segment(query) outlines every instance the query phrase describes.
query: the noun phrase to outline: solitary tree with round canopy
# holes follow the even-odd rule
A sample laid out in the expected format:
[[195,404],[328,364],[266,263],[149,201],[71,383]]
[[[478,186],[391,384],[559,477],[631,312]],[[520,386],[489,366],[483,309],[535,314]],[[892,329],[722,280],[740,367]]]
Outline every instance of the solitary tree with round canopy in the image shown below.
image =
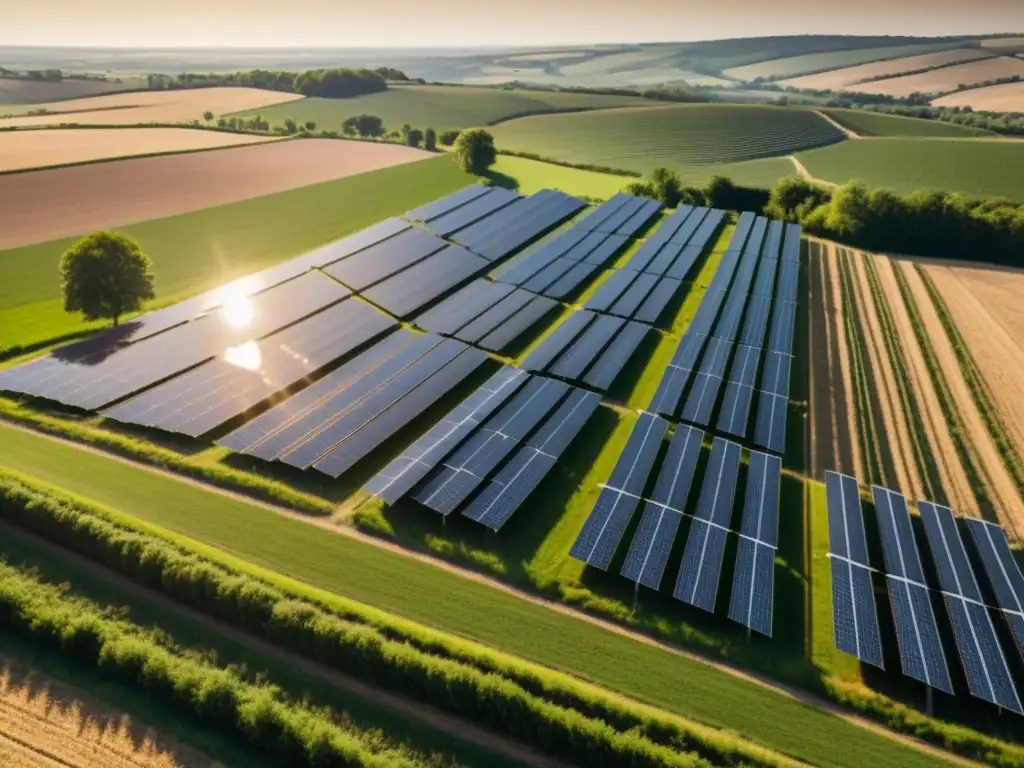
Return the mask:
[[454,147],[457,160],[459,164],[466,172],[481,175],[495,162],[497,154],[492,134],[482,129],[471,129],[461,133],[456,140]]
[[60,271],[65,312],[82,312],[87,321],[108,318],[116,325],[122,315],[139,310],[145,300],[155,298],[150,260],[136,241],[118,232],[100,231],[82,238],[63,254],[60,263]]

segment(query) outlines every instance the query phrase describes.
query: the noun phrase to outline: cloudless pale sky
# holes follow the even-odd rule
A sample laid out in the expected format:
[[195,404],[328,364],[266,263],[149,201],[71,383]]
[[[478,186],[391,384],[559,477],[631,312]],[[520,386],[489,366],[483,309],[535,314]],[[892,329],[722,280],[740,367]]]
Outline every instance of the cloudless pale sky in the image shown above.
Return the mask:
[[287,47],[298,46],[416,47],[691,40],[810,33],[929,35],[1024,32],[1024,0],[679,0],[381,0],[171,0],[41,0],[31,2],[12,0],[2,12],[0,45],[36,45],[140,47],[177,46]]

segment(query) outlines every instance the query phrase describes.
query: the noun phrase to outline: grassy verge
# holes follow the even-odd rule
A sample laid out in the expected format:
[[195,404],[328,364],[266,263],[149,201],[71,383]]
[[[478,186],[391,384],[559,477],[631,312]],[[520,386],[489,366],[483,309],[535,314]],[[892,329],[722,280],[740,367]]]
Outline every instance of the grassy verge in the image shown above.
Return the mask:
[[1007,469],[1024,498],[1024,461],[1018,453],[1000,418],[982,374],[967,345],[961,335],[945,303],[927,272],[921,264],[914,265],[927,290],[959,362],[960,368],[980,414]]

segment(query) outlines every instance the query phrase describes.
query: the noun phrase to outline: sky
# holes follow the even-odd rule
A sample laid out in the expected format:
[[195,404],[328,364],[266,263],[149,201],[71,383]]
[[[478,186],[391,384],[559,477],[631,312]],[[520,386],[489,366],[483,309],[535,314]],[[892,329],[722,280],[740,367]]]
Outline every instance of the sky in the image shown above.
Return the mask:
[[809,33],[936,35],[1024,32],[1024,0],[713,0],[424,0],[358,0],[172,0],[42,0],[7,3],[0,26],[0,45],[108,46],[125,47],[345,47],[426,47],[534,45],[611,42],[676,41]]

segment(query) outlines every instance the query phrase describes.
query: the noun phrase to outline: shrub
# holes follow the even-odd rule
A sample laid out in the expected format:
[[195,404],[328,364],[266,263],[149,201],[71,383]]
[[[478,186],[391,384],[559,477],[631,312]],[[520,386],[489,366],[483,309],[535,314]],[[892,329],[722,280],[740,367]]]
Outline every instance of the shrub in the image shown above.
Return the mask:
[[496,151],[492,134],[482,129],[472,129],[461,133],[455,143],[455,152],[457,161],[462,169],[468,173],[479,175],[484,174],[496,160]]

